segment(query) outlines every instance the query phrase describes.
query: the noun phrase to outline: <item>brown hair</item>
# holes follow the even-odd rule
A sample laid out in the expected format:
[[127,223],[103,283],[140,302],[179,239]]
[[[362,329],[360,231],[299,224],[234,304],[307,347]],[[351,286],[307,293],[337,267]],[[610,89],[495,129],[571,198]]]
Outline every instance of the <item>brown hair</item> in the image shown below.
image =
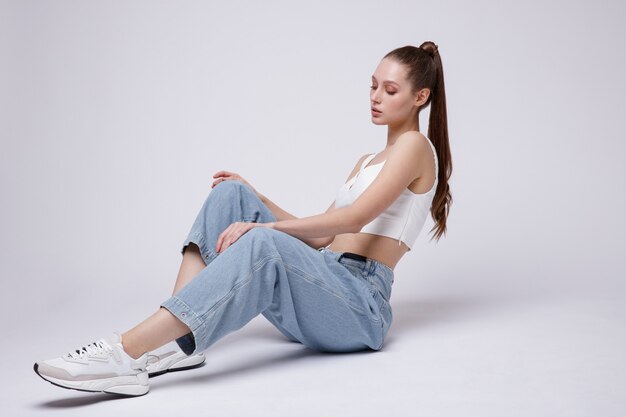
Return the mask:
[[438,178],[438,184],[430,211],[436,224],[430,231],[436,230],[434,237],[438,240],[447,230],[446,223],[452,199],[448,182],[452,172],[452,161],[448,137],[447,116],[443,69],[437,45],[431,41],[426,41],[418,47],[408,45],[393,50],[386,54],[384,58],[391,58],[407,67],[407,78],[412,86],[412,94],[426,87],[430,90],[429,98],[418,110],[417,116],[418,130],[419,128],[419,113],[432,102],[429,119],[428,136],[436,149],[439,167]]

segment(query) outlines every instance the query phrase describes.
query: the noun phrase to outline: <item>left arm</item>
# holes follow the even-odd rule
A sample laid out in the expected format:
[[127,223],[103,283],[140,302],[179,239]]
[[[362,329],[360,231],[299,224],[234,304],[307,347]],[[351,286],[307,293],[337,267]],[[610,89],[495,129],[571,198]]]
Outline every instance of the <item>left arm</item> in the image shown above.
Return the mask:
[[253,228],[258,227],[262,227],[269,228],[286,232],[302,241],[315,249],[317,249],[327,244],[329,239],[332,241],[335,233],[344,233],[348,232],[353,233],[355,223],[347,220],[353,218],[348,207],[336,209],[334,201],[325,213],[313,216],[302,218],[297,218],[265,223],[249,222],[235,222],[230,224],[218,237],[215,250],[219,254],[225,250],[241,236]]
[[301,240],[306,240],[310,238],[315,238],[333,236],[344,233],[357,233],[362,227],[355,217],[353,206],[348,206],[328,211],[325,213],[301,218],[278,221],[269,224],[268,227],[287,233]]
[[331,236],[343,233],[358,233],[362,227],[380,215],[386,208],[390,206],[418,175],[420,169],[419,160],[425,152],[430,153],[430,147],[421,133],[411,131],[403,134],[399,137],[390,151],[385,164],[376,178],[351,205],[333,210],[322,214],[296,219],[280,221],[267,224],[268,227],[285,232],[300,239]]

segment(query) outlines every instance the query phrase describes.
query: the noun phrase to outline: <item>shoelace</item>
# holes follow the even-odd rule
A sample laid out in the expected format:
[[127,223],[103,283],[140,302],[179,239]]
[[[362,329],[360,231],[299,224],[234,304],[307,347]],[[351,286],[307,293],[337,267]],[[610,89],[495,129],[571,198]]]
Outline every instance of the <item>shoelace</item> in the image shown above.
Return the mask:
[[67,356],[74,359],[78,359],[82,358],[85,354],[89,355],[96,354],[100,354],[106,352],[111,352],[114,350],[104,338],[97,342],[93,342],[77,350],[68,352]]

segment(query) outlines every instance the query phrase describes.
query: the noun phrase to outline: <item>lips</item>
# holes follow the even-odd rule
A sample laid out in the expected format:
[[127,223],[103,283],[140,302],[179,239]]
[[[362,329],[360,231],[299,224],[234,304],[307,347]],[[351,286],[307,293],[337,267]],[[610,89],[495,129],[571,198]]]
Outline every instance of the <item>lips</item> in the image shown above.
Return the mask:
[[373,107],[372,106],[371,110],[378,113],[382,113],[381,111]]

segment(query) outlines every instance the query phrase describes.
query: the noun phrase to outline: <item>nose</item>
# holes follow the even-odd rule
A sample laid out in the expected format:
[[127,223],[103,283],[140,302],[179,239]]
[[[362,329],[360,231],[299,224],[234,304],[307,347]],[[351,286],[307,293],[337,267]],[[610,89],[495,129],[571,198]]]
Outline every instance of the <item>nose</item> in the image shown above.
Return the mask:
[[378,89],[372,89],[371,92],[370,97],[371,95],[371,101],[374,103],[380,103],[380,97],[378,91]]

